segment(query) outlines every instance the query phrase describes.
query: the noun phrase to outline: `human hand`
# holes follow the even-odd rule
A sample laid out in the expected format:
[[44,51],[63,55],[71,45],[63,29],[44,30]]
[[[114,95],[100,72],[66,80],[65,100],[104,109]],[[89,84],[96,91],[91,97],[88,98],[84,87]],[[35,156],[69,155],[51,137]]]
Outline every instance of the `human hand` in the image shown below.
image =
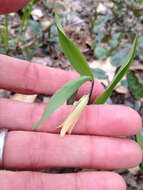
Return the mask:
[[[72,106],[63,106],[57,110],[38,128],[36,132],[31,131],[32,126],[41,118],[45,105],[37,104],[28,104],[4,99],[0,99],[0,128],[4,127],[9,129],[8,135],[6,139],[6,143],[4,155],[4,168],[8,169],[31,170],[58,167],[70,167],[104,169],[108,170],[113,169],[128,168],[136,166],[142,160],[142,151],[135,142],[128,139],[118,138],[118,136],[126,136],[136,134],[141,128],[141,120],[138,114],[130,108],[124,106],[108,105],[91,105],[86,107],[77,125],[73,130],[72,135],[63,137],[59,137],[59,129],[55,128],[63,122],[72,109]],[[21,172],[0,171],[0,189],[4,190],[17,189],[21,188],[21,190],[30,189],[37,189],[41,190],[48,189],[52,190],[61,189],[75,189],[90,190],[95,189],[102,190],[111,189],[122,190],[126,189],[123,179],[117,174],[110,172],[87,172],[72,174],[47,174],[36,172],[25,171]],[[64,71],[46,67],[1,55],[0,56],[0,88],[6,89],[21,93],[28,94],[40,93],[45,94],[53,94],[59,88],[68,81],[78,77],[76,73]],[[103,87],[95,80],[93,95],[98,97],[103,91]],[[88,83],[79,89],[78,98],[85,94],[89,91]]]
[[11,0],[13,1],[9,0],[3,0],[5,1],[0,0],[0,14],[6,14],[10,12],[13,12],[24,7],[30,0]]
[[[135,167],[142,160],[142,152],[138,145],[133,141],[125,138],[118,138],[118,136],[126,136],[136,134],[141,128],[141,120],[137,112],[125,106],[109,105],[91,105],[86,107],[77,125],[73,130],[73,135],[62,137],[59,136],[57,127],[65,119],[72,109],[72,106],[62,106],[47,119],[37,130],[37,132],[32,132],[31,128],[40,118],[44,109],[45,105],[33,103],[34,104],[28,104],[0,98],[0,127],[4,127],[9,129],[8,135],[6,141],[4,156],[4,168],[8,169],[29,170],[38,170],[46,168],[61,167],[71,167],[103,169],[107,170],[114,169]],[[89,190],[96,189],[125,190],[125,184],[120,176],[111,172],[91,172],[68,174],[47,174],[36,172],[18,172],[0,171],[0,189],[4,190],[17,189],[26,190],[38,189],[41,190],[48,189],[52,190],[61,189],[82,189]],[[0,88],[6,89],[25,94],[41,93],[48,94],[52,94],[65,83],[70,80],[77,77],[77,73],[50,68],[35,64],[2,55],[0,55]],[[97,96],[103,92],[102,86],[95,80],[94,93]],[[79,97],[84,93],[88,92],[90,86],[87,82],[80,90],[78,96]]]

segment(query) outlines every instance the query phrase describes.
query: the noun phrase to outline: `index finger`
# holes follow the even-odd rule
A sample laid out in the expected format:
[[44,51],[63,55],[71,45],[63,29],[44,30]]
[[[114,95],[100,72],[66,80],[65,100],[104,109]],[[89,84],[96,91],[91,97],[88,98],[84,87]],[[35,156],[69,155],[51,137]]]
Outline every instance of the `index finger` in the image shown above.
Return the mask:
[[[62,87],[65,83],[78,77],[80,76],[76,73],[77,72],[68,71],[47,67],[41,65],[18,59],[10,57],[4,55],[0,55],[0,74],[1,78],[0,83],[0,88],[6,89],[9,90],[20,93],[29,94],[47,94],[51,95],[57,90]],[[93,91],[92,99],[96,98],[98,96],[103,93],[104,90],[102,85],[96,80],[95,79],[95,83]],[[90,82],[86,82],[80,89],[78,93],[78,97],[82,96],[82,94],[86,94],[89,93],[90,87],[91,86]]]
[[24,7],[30,0],[6,0],[4,1],[0,0],[0,14],[6,14],[12,12],[13,12]]

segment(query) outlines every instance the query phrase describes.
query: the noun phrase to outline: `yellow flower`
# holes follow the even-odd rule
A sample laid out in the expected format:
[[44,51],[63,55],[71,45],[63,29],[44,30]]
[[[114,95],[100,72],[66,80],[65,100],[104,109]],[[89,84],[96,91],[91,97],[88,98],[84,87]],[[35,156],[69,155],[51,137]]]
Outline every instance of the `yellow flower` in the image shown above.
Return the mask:
[[73,128],[79,119],[82,113],[82,112],[87,104],[89,99],[89,95],[84,95],[77,103],[74,107],[74,109],[72,111],[63,123],[59,126],[58,127],[58,128],[62,128],[60,134],[62,136],[63,136],[67,133],[66,132],[69,134],[71,134]]

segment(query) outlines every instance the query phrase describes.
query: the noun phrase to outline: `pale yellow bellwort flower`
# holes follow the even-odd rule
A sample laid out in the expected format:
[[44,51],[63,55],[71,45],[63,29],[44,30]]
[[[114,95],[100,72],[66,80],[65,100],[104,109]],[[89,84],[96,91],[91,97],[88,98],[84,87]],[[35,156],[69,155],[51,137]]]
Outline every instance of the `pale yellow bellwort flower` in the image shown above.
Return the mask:
[[88,102],[89,98],[89,93],[88,95],[84,95],[77,103],[74,107],[72,111],[63,123],[59,126],[58,127],[58,128],[62,128],[60,134],[62,136],[64,136],[66,133],[71,134],[73,128],[79,119],[82,113],[82,112],[86,106]]

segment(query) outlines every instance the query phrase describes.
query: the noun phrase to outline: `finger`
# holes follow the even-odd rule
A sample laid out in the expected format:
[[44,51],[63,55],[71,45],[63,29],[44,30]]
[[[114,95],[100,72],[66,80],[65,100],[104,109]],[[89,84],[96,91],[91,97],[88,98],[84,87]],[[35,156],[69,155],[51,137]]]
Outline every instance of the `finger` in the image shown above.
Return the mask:
[[[79,77],[78,73],[72,72],[68,72],[63,70],[47,67],[37,64],[32,63],[14,58],[9,57],[4,55],[0,55],[0,74],[1,78],[0,83],[0,88],[2,88],[21,93],[29,94],[33,94],[37,93],[46,94],[52,95],[55,91],[62,87],[65,83],[69,82],[69,81]],[[93,99],[103,93],[104,90],[102,86],[99,82],[95,80],[95,82],[92,99]],[[82,94],[86,94],[89,93],[90,87],[90,82],[87,82],[79,91],[78,96],[79,98]]]
[[9,132],[7,137],[4,155],[4,168],[13,169],[40,169],[57,167],[71,167],[105,169],[114,169],[129,168],[134,167],[140,163],[142,158],[142,151],[139,146],[135,142],[128,139],[114,138],[109,137],[79,136],[76,135],[66,136],[63,138],[56,134],[52,134],[18,131]]
[[[72,132],[74,134],[84,134],[114,136],[127,136],[136,134],[137,132],[141,130],[141,126],[142,124],[141,119],[138,113],[134,110],[126,106],[114,105],[91,105],[86,107],[81,116],[77,124],[74,128]],[[33,126],[39,121],[42,116],[43,110],[44,112],[45,105],[39,104],[28,104],[4,99],[0,99],[0,128],[4,127],[10,130],[27,130],[31,131]],[[66,118],[72,110],[74,108],[71,106],[63,106],[58,109],[43,123],[37,128],[37,131],[43,131],[53,133],[59,133],[60,129],[56,129]]]
[[49,189],[52,190],[88,190],[119,190],[126,190],[126,185],[122,177],[115,173],[107,172],[90,172],[84,173],[64,174],[48,174],[36,172],[17,172],[1,171],[0,174],[0,181],[1,181],[0,185],[0,189],[5,190],[9,190],[13,189],[18,190],[16,189],[27,190],[36,190],[34,189],[45,190]]
[[6,14],[12,12],[13,12],[22,8],[31,0],[14,0],[10,1],[12,0],[8,0],[2,1],[0,0],[0,14]]

